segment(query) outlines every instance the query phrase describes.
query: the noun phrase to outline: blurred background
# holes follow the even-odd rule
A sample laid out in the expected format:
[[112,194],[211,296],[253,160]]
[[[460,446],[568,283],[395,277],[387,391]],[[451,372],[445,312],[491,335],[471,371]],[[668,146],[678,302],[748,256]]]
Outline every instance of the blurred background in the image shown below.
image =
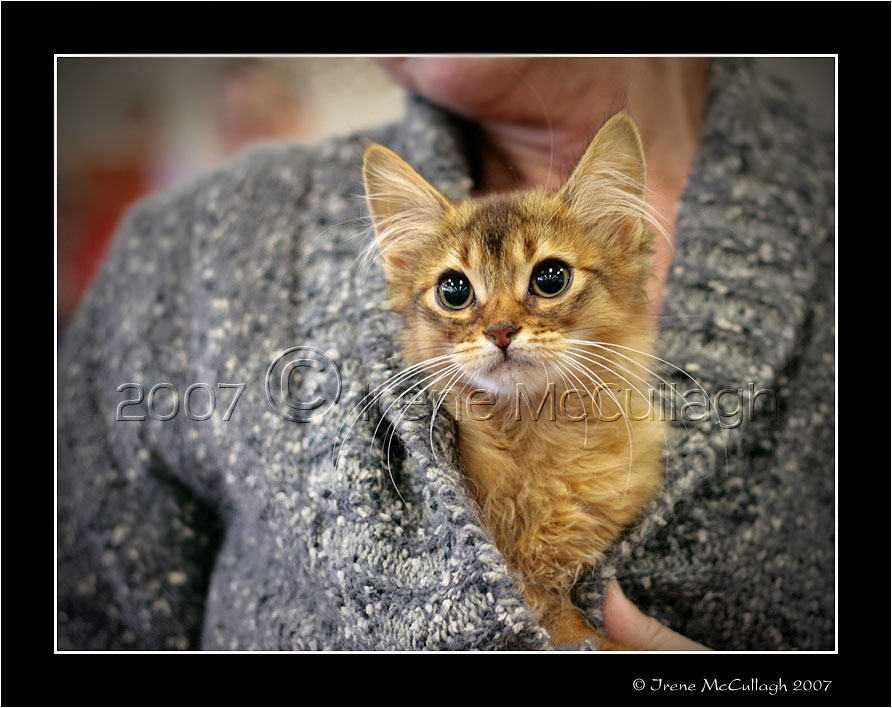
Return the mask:
[[[312,144],[335,134],[351,133],[401,117],[405,96],[370,59],[331,57],[271,58],[62,58],[57,58],[57,162],[58,198],[57,243],[58,324],[60,336],[95,272],[123,211],[139,197],[185,179],[222,162],[252,143],[291,140]],[[797,95],[808,105],[810,121],[821,130],[834,130],[834,58],[766,59],[756,59],[769,71],[790,81]]]

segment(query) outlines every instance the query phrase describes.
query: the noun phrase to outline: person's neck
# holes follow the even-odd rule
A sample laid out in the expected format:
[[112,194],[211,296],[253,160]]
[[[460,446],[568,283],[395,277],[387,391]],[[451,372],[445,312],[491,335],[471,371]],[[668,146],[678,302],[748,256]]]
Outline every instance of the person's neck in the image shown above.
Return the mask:
[[[678,201],[685,187],[698,146],[706,106],[709,68],[708,60],[622,60],[604,59],[585,75],[585,81],[569,90],[560,91],[547,86],[548,75],[527,75],[517,84],[513,100],[518,101],[525,91],[530,102],[527,121],[501,121],[495,109],[485,118],[477,120],[478,148],[474,196],[542,186],[550,190],[558,188],[602,123],[619,110],[627,110],[635,121],[642,137],[647,164],[648,200],[670,240],[658,236],[655,245],[655,278],[650,295],[655,310],[659,309],[663,285],[671,263]],[[517,115],[517,103],[512,106],[512,115]]]
[[[650,180],[670,188],[684,182],[698,143],[707,98],[708,60],[625,60],[603,59],[582,80],[559,91],[547,86],[550,74],[534,75],[530,73],[519,80],[510,99],[510,121],[499,120],[498,110],[489,110],[490,115],[476,120],[479,133],[478,171],[475,177],[475,193],[482,194],[534,187],[557,188],[604,121],[619,110],[627,110],[635,121],[643,139]],[[524,99],[529,103],[525,119],[519,121],[517,103]]]

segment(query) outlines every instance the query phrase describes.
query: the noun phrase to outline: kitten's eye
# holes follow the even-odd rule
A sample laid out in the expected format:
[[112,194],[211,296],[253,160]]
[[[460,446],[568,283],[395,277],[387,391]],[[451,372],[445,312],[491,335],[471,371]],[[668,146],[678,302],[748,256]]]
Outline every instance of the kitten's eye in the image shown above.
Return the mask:
[[551,298],[560,294],[568,287],[570,280],[570,268],[559,260],[547,260],[536,266],[532,274],[530,284],[530,292],[541,297]]
[[442,276],[437,287],[438,298],[443,305],[449,309],[455,310],[459,310],[464,308],[471,304],[474,295],[473,290],[468,280],[463,274],[456,272],[449,272]]

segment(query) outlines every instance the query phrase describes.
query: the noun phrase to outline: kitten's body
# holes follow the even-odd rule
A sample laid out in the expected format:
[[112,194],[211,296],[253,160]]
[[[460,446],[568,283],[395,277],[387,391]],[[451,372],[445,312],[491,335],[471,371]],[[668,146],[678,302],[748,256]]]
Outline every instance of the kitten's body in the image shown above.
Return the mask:
[[[375,145],[366,152],[365,181],[394,307],[406,323],[403,353],[409,364],[424,364],[435,382],[458,393],[467,415],[457,414],[461,463],[472,495],[496,544],[519,581],[527,604],[558,645],[596,637],[570,599],[571,588],[642,511],[659,484],[663,438],[661,424],[647,415],[645,359],[653,344],[654,330],[643,289],[650,272],[651,237],[644,220],[643,191],[644,166],[638,135],[628,117],[618,116],[601,131],[562,190],[553,194],[538,191],[452,202],[435,191],[394,154]],[[536,279],[547,266],[560,275],[561,290],[551,295],[533,284],[552,281]],[[460,299],[459,280],[474,298],[456,308],[447,298]],[[472,413],[466,401],[492,401]]]

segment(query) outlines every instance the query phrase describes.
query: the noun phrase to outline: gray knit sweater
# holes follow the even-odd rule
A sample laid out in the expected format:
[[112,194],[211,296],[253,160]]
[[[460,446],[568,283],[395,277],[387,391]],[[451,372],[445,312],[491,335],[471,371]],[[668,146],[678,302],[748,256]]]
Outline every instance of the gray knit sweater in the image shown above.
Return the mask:
[[[146,200],[131,210],[59,353],[58,418],[58,645],[60,649],[545,649],[549,637],[534,621],[462,485],[452,420],[441,411],[429,441],[429,415],[399,421],[387,466],[377,414],[356,423],[336,469],[330,457],[338,428],[365,392],[399,370],[396,318],[383,307],[384,279],[377,265],[364,277],[353,266],[363,246],[361,148],[371,139],[392,147],[449,196],[460,197],[471,187],[460,129],[447,114],[414,98],[403,121],[365,136],[336,139],[314,148],[294,146],[261,149],[177,189]],[[810,128],[788,90],[744,61],[724,60],[713,64],[710,101],[702,146],[680,206],[675,262],[666,285],[659,356],[689,372],[713,396],[722,389],[741,389],[742,424],[722,431],[714,414],[706,422],[675,422],[662,495],[578,589],[576,600],[597,626],[604,582],[614,575],[641,608],[691,638],[718,649],[833,649],[834,643],[834,271],[832,151]],[[278,414],[266,395],[267,369],[280,352],[300,345],[316,347],[341,374],[342,392],[336,404],[313,423],[292,422]],[[291,385],[292,398],[305,403],[331,390],[327,374],[301,367]],[[685,393],[694,384],[668,365],[656,370]],[[137,389],[116,390],[125,382],[143,385],[143,401],[119,409],[120,402],[139,397]],[[227,419],[238,390],[217,384],[245,384]],[[753,391],[765,392],[747,415]],[[728,394],[720,403],[732,411],[736,398]]]

